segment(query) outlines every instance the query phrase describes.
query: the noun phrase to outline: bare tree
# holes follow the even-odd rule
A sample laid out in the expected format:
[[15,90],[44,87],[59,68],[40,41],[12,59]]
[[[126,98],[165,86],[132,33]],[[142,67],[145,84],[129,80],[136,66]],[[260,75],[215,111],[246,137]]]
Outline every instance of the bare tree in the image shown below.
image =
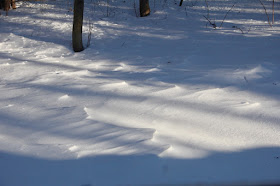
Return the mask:
[[140,16],[143,17],[147,16],[151,13],[150,12],[149,0],[140,0]]
[[84,4],[84,0],[75,0],[74,5],[74,13],[73,24],[72,37],[72,41],[73,49],[75,52],[79,52],[84,50],[82,39],[82,32],[83,20]]

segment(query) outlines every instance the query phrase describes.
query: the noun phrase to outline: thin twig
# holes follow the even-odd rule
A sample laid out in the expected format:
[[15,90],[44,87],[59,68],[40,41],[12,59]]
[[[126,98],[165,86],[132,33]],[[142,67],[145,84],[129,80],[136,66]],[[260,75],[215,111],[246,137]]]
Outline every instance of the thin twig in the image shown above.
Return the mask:
[[238,27],[237,29],[241,31],[242,33],[243,35],[244,33],[242,29]]
[[89,26],[88,31],[88,39],[86,47],[87,45],[87,49],[90,45],[91,43],[91,38],[93,26],[93,22],[92,24],[90,20],[88,22],[88,28]]
[[268,22],[270,26],[271,28],[272,26],[272,25],[270,21],[269,16],[265,7],[262,1],[260,0],[259,0],[263,7],[265,11],[268,21]]
[[240,28],[236,26],[231,27],[241,31],[242,33],[243,35],[244,33],[244,31]]
[[134,7],[133,6],[136,17],[139,17],[138,12],[137,14],[136,2],[135,0],[133,5]]
[[205,0],[206,5],[207,9],[207,18],[209,18],[209,8],[207,0]]
[[244,76],[244,79],[247,84],[249,83],[249,82],[246,76]]
[[235,27],[243,33],[241,34],[244,34],[243,30],[241,28],[237,27]]
[[220,26],[220,28],[221,28],[226,18],[229,13],[233,8],[236,4],[235,2],[230,9],[229,9],[224,17],[224,18]]
[[217,27],[216,24],[211,22],[207,17],[203,15],[206,20],[210,23],[211,26],[212,24],[213,28],[217,29],[215,28]]
[[274,24],[274,8],[275,0],[273,0],[273,3],[272,7],[273,11],[272,16],[272,24]]
[[248,34],[251,30],[252,25],[251,25],[248,30],[247,33]]
[[107,0],[107,6],[106,4],[107,10],[107,17],[109,17],[109,0]]

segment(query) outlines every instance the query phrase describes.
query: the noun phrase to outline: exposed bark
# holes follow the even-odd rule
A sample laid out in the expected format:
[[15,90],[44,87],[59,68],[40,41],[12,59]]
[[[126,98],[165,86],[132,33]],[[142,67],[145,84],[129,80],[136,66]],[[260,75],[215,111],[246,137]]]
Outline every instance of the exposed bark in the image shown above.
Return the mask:
[[151,13],[150,12],[149,0],[140,0],[140,16],[143,17],[147,16]]
[[12,0],[11,5],[13,9],[16,9],[16,4],[15,0]]
[[73,49],[75,52],[79,52],[84,50],[82,39],[82,34],[83,18],[84,4],[84,0],[75,0],[74,5],[74,15],[73,22],[72,39]]

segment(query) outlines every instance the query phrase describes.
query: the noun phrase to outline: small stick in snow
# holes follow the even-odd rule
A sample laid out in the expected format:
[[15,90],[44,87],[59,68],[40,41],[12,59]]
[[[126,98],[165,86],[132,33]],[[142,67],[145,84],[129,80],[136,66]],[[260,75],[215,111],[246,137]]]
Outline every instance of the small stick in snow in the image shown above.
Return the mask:
[[244,31],[240,28],[236,26],[231,27],[239,30],[243,33],[241,34],[244,34]]
[[88,31],[88,39],[86,47],[88,48],[90,46],[91,40],[92,31],[93,27],[93,23],[90,22],[90,19],[88,22],[88,28],[89,26]]
[[205,0],[205,2],[207,9],[207,18],[209,18],[209,8],[207,0]]
[[248,30],[247,33],[248,34],[250,32],[252,25],[251,25]]
[[263,7],[265,11],[268,21],[268,22],[270,26],[271,28],[272,26],[272,25],[270,21],[269,16],[267,12],[266,8],[261,0],[259,0]]
[[274,7],[275,1],[273,0],[273,1],[272,5],[273,3],[272,7],[273,11],[272,16],[272,24],[274,24]]
[[244,81],[245,79],[246,83],[249,83],[245,75],[244,77]]
[[213,28],[215,28],[216,30],[217,27],[215,23],[216,22],[212,23],[206,16],[203,15],[206,20],[210,23],[211,26],[212,24]]
[[136,3],[135,0],[133,6],[136,17],[140,17],[139,16],[137,12]]
[[233,8],[236,4],[235,2],[230,9],[229,9],[224,17],[224,18],[220,26],[220,28],[221,28],[228,14]]

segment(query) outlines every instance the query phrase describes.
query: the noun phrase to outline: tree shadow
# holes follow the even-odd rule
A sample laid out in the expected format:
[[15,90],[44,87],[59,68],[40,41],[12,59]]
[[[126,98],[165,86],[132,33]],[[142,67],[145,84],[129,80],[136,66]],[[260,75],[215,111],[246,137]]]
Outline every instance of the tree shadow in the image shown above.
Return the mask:
[[60,160],[44,159],[37,157],[31,157],[24,155],[5,152],[0,152],[0,185],[7,186],[21,185],[24,186],[35,186],[39,185],[44,186],[59,186],[63,185],[72,186],[82,186],[137,185],[156,185],[160,186],[175,185],[258,185],[280,185],[280,175],[279,171],[280,163],[280,148],[272,147],[258,147],[260,148],[248,149],[237,152],[214,152],[210,155],[206,157],[195,159],[185,159],[163,158],[153,155],[146,154],[134,155],[102,155],[94,157],[89,157],[77,159]]

